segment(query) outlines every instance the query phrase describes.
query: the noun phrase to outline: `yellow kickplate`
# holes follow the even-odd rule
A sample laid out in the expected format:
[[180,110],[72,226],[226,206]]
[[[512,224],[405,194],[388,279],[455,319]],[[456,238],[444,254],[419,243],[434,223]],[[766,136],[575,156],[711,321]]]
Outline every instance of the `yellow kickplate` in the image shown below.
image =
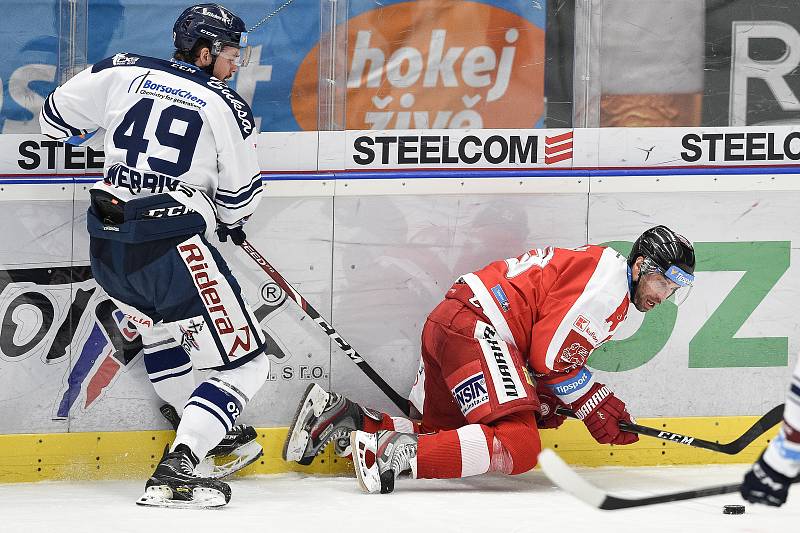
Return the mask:
[[[174,431],[134,431],[130,432],[91,432],[81,433],[0,435],[0,482],[22,482],[59,479],[145,479],[152,473],[166,446],[174,437]],[[679,465],[725,463],[746,463],[754,461],[760,452],[777,432],[777,426],[737,455],[727,455],[641,435],[639,442],[626,446],[599,445],[591,437],[580,421],[568,420],[559,429],[541,431],[543,447],[554,448],[568,463],[590,466],[626,466]],[[283,461],[281,456],[287,428],[260,428],[258,439],[264,449],[264,456],[237,475],[282,473],[291,471],[322,474],[352,473],[352,462],[335,456],[330,445],[309,467]],[[754,416],[741,417],[709,417],[638,419],[639,424],[721,443],[730,442],[746,431],[758,418]]]
[[[0,435],[0,482],[22,482],[58,479],[145,479],[153,472],[163,453],[164,449],[174,438],[174,431],[95,432],[51,434],[26,434]],[[278,473],[293,471],[310,473],[329,474],[352,471],[351,462],[335,456],[331,447],[317,457],[312,465],[304,467],[294,463],[286,463],[281,456],[287,428],[260,428],[257,441],[264,447],[264,455],[237,475]]]

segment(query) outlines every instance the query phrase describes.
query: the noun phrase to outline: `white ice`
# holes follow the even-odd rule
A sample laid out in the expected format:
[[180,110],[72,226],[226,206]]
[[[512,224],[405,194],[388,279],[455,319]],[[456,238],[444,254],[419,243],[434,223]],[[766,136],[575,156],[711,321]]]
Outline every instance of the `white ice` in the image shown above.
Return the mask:
[[[458,480],[398,480],[393,495],[361,494],[354,478],[284,474],[238,478],[232,481],[232,502],[220,510],[191,510],[144,508],[133,504],[143,490],[144,480],[0,484],[0,532],[23,532],[69,533],[73,532],[264,533],[334,532],[377,533],[468,532],[472,533],[607,532],[787,532],[800,530],[800,488],[790,492],[788,503],[779,509],[747,504],[736,494],[616,511],[594,510],[558,489],[538,470],[521,476],[490,475]],[[587,480],[617,496],[636,497],[739,482],[748,465],[693,467],[587,468],[577,469]],[[745,515],[726,515],[721,512],[725,504],[746,504]]]

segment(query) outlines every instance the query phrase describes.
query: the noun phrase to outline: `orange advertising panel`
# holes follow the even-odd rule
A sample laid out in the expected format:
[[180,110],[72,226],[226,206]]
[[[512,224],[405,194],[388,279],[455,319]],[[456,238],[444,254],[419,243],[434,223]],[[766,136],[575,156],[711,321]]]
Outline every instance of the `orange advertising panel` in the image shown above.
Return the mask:
[[[348,40],[346,70],[346,129],[532,128],[541,120],[544,107],[544,30],[523,17],[494,5],[462,0],[420,0],[400,3],[371,10],[349,19],[347,26]],[[319,44],[308,53],[297,72],[292,99],[292,109],[297,122],[303,130],[315,130],[317,126],[317,100],[298,88],[317,85]]]

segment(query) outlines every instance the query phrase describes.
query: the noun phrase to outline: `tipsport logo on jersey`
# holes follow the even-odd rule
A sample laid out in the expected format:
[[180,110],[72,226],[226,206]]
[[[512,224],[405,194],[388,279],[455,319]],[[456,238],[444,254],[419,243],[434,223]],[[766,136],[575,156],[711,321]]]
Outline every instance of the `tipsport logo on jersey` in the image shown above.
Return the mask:
[[[347,94],[347,130],[514,128],[540,127],[544,108],[544,2],[517,3],[519,14],[492,4],[458,0],[402,2],[369,10],[348,20]],[[303,130],[317,129],[317,100],[307,97],[305,91],[293,90],[292,107],[295,118]],[[299,67],[295,80],[295,87],[315,85],[318,77],[319,45],[310,51]]]

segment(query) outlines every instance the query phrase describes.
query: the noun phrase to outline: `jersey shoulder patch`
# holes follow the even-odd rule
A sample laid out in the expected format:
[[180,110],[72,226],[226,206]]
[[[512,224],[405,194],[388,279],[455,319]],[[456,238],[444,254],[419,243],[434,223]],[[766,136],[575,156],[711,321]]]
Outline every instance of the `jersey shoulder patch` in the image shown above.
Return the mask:
[[[131,67],[133,66],[145,68],[155,68],[161,70],[168,70],[167,66],[172,62],[156,58],[124,52],[120,52],[110,57],[104,59],[96,63],[92,67],[92,72],[95,73],[114,67]],[[199,71],[201,69],[192,69]]]

